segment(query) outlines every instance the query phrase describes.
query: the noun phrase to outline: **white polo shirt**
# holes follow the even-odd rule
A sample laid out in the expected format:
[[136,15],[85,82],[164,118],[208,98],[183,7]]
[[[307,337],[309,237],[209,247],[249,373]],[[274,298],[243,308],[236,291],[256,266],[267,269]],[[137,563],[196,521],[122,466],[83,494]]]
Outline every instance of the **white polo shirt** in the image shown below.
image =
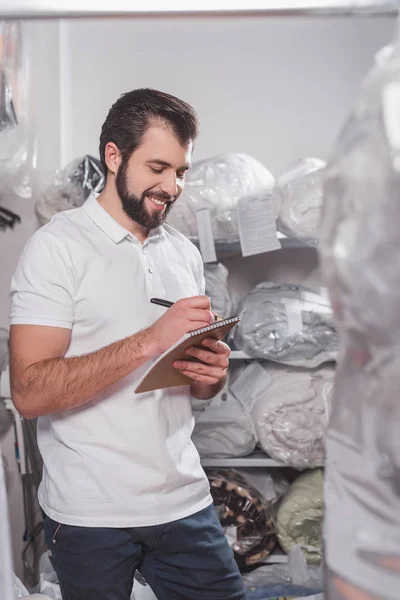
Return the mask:
[[[135,385],[149,365],[147,363],[82,406],[38,419],[38,442],[44,463],[43,479],[39,491],[39,502],[45,513],[57,522],[73,525],[100,527],[131,527],[161,524],[189,516],[211,504],[209,485],[191,438],[194,422],[191,409],[189,386],[135,395]],[[167,310],[148,302],[152,296],[173,300],[204,293],[203,265],[199,252],[189,240],[168,225],[152,230],[143,245],[108,214],[92,194],[82,207],[58,214],[30,238],[22,254],[11,283],[11,324],[37,324],[71,329],[71,341],[65,357],[87,354],[127,337],[154,323]]]

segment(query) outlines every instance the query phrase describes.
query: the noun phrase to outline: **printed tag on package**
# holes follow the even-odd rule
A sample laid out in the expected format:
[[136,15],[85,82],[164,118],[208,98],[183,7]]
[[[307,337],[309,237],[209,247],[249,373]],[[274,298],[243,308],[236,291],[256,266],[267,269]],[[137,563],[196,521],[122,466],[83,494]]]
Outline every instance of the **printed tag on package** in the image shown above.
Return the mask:
[[211,215],[210,210],[206,208],[196,210],[196,218],[198,235],[201,255],[204,263],[216,262],[217,260],[212,227]]
[[244,257],[280,249],[281,245],[277,237],[276,222],[276,218],[270,198],[261,198],[255,195],[246,197],[239,199],[237,206],[237,213],[241,250]]
[[384,87],[382,94],[382,104],[383,118],[386,135],[389,143],[393,150],[400,150],[400,82],[391,82]]
[[267,372],[258,361],[254,361],[249,365],[247,366],[235,382],[231,386],[230,390],[235,397],[246,410],[251,412],[260,394],[268,387],[272,380],[271,376]]
[[284,298],[282,301],[285,307],[287,319],[288,330],[289,334],[294,334],[302,331],[303,327],[302,310],[303,303],[301,300],[294,298]]

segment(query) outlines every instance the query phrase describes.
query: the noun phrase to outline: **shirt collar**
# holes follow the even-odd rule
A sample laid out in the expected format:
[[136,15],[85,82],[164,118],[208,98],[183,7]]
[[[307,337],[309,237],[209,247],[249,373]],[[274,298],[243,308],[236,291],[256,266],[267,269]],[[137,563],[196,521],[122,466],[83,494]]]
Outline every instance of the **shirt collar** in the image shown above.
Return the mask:
[[[135,238],[132,234],[121,225],[103,208],[97,200],[98,194],[92,193],[84,203],[83,207],[90,218],[95,224],[100,229],[112,240],[117,244],[126,238],[130,239]],[[154,229],[149,232],[148,239],[163,236],[164,232],[163,227],[161,226],[155,229]]]

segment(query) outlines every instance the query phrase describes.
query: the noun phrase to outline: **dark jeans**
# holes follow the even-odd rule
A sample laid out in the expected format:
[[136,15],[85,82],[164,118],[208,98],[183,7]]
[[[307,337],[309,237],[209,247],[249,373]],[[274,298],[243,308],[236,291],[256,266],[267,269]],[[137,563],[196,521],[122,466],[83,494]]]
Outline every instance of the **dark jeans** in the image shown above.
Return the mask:
[[60,525],[47,517],[45,521],[45,540],[52,553],[54,566],[59,579],[63,600],[129,600],[132,590],[134,573],[137,568],[149,584],[159,600],[245,600],[244,585],[232,553],[212,505],[196,514],[164,525],[132,528],[97,528]]

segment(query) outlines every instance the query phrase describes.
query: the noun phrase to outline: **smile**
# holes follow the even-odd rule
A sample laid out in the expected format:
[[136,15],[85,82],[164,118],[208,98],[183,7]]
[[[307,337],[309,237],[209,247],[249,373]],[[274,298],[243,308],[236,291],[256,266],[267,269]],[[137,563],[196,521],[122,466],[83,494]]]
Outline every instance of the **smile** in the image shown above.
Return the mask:
[[167,201],[159,200],[161,199],[152,196],[148,196],[149,199],[158,206],[165,206],[165,205]]

